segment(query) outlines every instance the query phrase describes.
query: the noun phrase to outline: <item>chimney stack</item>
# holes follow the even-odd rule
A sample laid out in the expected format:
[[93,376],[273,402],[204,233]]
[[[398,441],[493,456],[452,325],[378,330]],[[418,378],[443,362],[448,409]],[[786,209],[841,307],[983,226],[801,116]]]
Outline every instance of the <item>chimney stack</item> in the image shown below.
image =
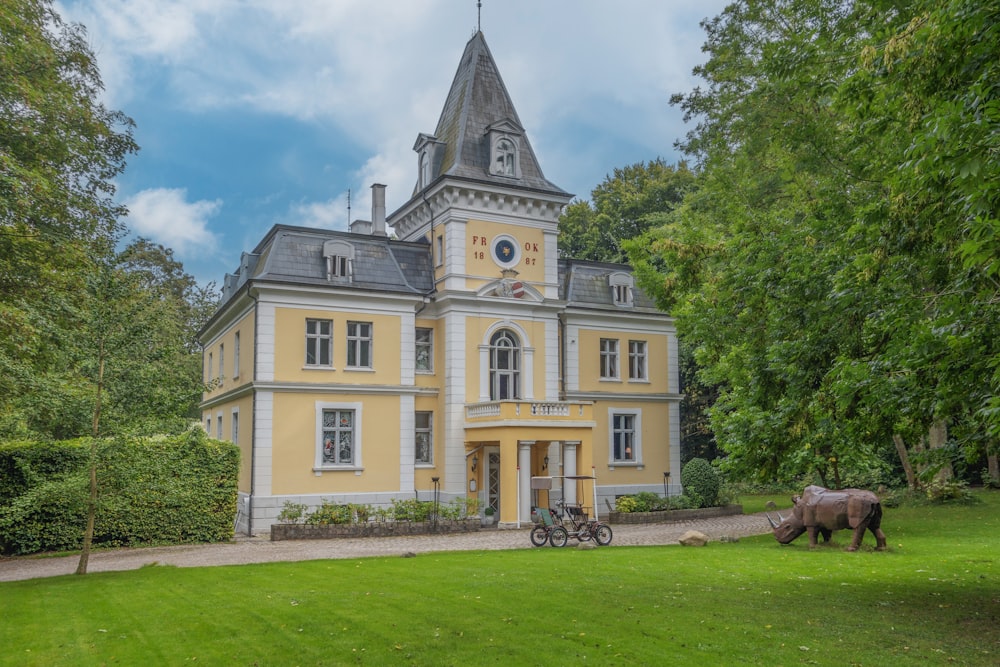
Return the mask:
[[371,186],[372,192],[372,234],[376,236],[387,236],[386,227],[385,192],[386,186],[382,184],[374,184]]

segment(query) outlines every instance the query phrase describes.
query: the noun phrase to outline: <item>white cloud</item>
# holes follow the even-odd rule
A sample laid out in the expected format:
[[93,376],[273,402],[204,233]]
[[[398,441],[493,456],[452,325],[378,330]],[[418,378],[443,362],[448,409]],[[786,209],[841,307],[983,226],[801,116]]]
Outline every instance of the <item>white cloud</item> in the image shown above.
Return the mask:
[[208,230],[209,220],[218,212],[222,205],[221,200],[188,202],[186,189],[157,188],[144,190],[126,199],[125,203],[129,210],[127,224],[133,232],[172,249],[181,257],[210,255],[215,251],[217,243],[216,236]]

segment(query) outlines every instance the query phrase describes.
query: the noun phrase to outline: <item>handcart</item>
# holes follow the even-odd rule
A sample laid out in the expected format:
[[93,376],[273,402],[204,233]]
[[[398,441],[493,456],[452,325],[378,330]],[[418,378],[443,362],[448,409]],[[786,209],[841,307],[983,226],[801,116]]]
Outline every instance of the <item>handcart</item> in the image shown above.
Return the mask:
[[[542,546],[547,542],[554,547],[564,547],[571,536],[581,542],[593,539],[598,545],[605,546],[611,543],[614,533],[609,525],[601,521],[596,516],[590,517],[586,506],[558,501],[555,509],[538,506],[532,507],[532,519],[536,525],[530,530],[530,540],[534,546]],[[534,489],[551,488],[551,478],[536,478],[532,479]],[[574,480],[592,480],[596,485],[596,478],[592,476],[566,476],[560,478]],[[547,480],[549,485],[545,486],[543,480]],[[595,508],[596,506],[596,489],[595,491]]]

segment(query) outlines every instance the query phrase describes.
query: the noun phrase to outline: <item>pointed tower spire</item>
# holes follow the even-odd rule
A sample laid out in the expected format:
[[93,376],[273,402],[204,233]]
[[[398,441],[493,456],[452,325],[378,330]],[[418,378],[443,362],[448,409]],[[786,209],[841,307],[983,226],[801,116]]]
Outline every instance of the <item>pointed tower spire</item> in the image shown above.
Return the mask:
[[433,136],[421,133],[413,149],[427,152],[421,158],[422,169],[414,193],[420,191],[442,175],[530,188],[555,193],[566,194],[563,190],[545,178],[482,33],[478,31],[469,41],[463,54]]

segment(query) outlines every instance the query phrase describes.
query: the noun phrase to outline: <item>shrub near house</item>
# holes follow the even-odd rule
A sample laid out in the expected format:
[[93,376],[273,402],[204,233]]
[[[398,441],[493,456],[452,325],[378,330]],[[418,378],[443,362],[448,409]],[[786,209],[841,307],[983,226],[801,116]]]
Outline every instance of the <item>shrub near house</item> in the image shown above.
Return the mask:
[[[179,435],[109,439],[98,442],[98,480],[99,496],[94,539],[94,546],[127,546],[224,541],[232,538],[236,506],[239,451],[233,444],[209,439],[199,426]],[[17,442],[0,444],[0,554],[17,554],[80,549],[87,515],[89,439],[60,442]]]

